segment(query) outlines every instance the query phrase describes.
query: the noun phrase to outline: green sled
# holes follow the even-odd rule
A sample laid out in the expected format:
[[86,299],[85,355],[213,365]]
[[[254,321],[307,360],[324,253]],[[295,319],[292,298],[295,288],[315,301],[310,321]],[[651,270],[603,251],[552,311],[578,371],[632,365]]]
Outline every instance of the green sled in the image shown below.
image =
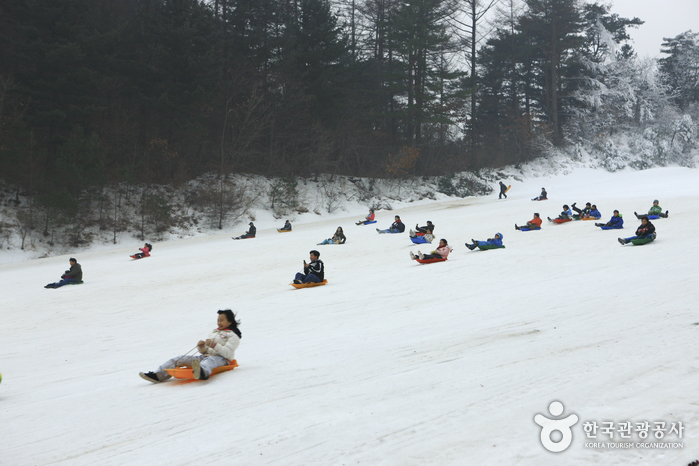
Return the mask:
[[655,240],[656,238],[656,234],[654,231],[654,233],[650,235],[643,238],[635,239],[631,240],[630,242],[635,245],[642,245],[647,244]]

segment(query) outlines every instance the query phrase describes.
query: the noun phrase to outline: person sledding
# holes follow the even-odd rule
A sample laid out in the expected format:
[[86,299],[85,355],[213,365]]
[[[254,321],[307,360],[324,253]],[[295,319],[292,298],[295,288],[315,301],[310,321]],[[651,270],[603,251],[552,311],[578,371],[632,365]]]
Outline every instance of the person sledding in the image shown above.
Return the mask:
[[618,210],[614,210],[613,215],[610,220],[610,221],[604,224],[602,223],[595,223],[595,226],[608,228],[619,229],[623,228],[623,219]]
[[637,229],[634,236],[627,238],[618,238],[618,241],[623,245],[627,244],[633,240],[641,239],[645,239],[651,236],[655,233],[655,228],[654,226],[647,217],[641,217],[641,225]]
[[136,253],[130,256],[131,257],[135,259],[138,259],[146,257],[150,257],[150,252],[153,248],[151,244],[147,243],[145,243],[144,247],[140,248],[139,249],[140,253]]
[[430,221],[428,220],[426,225],[421,227],[416,224],[415,230],[410,229],[409,233],[410,237],[421,236],[425,234],[429,231],[434,232],[434,228],[435,228],[434,224]]
[[647,215],[651,215],[660,217],[661,218],[667,218],[669,213],[670,212],[666,210],[663,214],[662,209],[659,205],[659,201],[657,199],[653,201],[653,204],[646,215],[640,215],[635,212],[634,213],[636,217],[640,219],[641,218]]
[[588,214],[584,219],[594,219],[598,220],[601,218],[601,214],[596,205],[593,204]]
[[283,227],[277,230],[280,231],[292,231],[292,226],[289,220],[286,220],[286,221]]
[[239,346],[242,336],[238,327],[240,323],[231,309],[218,310],[217,327],[206,340],[200,340],[195,347],[200,354],[187,354],[175,357],[162,364],[156,371],[144,372],[139,373],[140,377],[150,382],[155,383],[163,382],[172,377],[166,370],[181,367],[192,367],[194,379],[204,380],[208,379],[215,368],[229,365],[235,358],[235,351]]
[[577,208],[575,203],[574,202],[571,206],[571,210],[575,212],[579,218],[583,218],[587,217],[592,209],[591,204],[590,202],[587,202],[584,209]]
[[405,226],[403,222],[401,221],[400,216],[396,215],[393,223],[390,227],[390,228],[382,230],[377,228],[377,232],[382,233],[401,233],[405,231]]
[[250,222],[248,231],[245,232],[245,234],[237,237],[233,237],[233,239],[239,240],[240,239],[255,238],[256,232],[256,228],[253,223],[254,222]]
[[[567,205],[563,205],[563,209],[562,211],[557,218],[559,220],[571,220],[573,217],[573,213],[569,206],[566,204]],[[548,216],[548,220],[553,222],[555,220],[553,220],[549,217]]]
[[373,223],[375,220],[375,216],[374,209],[370,209],[368,215],[364,218],[366,219],[355,223],[357,224],[355,225],[365,225],[369,223]]
[[501,181],[499,183],[500,188],[499,199],[502,199],[503,195],[506,199],[507,197],[506,193],[508,190],[510,188]]
[[334,235],[330,238],[326,239],[322,242],[317,245],[336,244],[345,244],[346,240],[346,236],[344,234],[342,227],[338,226]]
[[77,262],[75,258],[70,258],[69,261],[70,266],[69,270],[66,270],[62,276],[60,281],[48,284],[43,287],[45,288],[57,288],[61,287],[65,285],[82,283],[82,279],[83,275],[81,265]]
[[317,283],[323,282],[324,278],[324,263],[319,259],[320,253],[316,250],[312,250],[310,253],[310,263],[307,263],[304,259],[303,273],[297,273],[293,281],[294,284]]
[[532,201],[536,201],[547,200],[547,192],[544,187],[543,188],[542,186],[540,195],[532,199]]
[[411,250],[410,255],[411,259],[414,260],[421,259],[419,260],[440,259],[447,259],[448,256],[452,249],[448,245],[447,240],[443,238],[444,239],[440,239],[438,248],[429,254],[424,254],[419,251],[415,255]]
[[503,235],[498,232],[493,238],[489,238],[485,241],[478,241],[472,238],[472,244],[466,243],[465,242],[465,246],[474,251],[477,247],[483,249],[491,249],[504,247],[503,242]]
[[541,228],[542,222],[539,213],[534,213],[533,218],[524,225],[523,226],[519,226],[515,223],[515,228],[516,230],[520,230],[523,228],[531,230],[537,230]]

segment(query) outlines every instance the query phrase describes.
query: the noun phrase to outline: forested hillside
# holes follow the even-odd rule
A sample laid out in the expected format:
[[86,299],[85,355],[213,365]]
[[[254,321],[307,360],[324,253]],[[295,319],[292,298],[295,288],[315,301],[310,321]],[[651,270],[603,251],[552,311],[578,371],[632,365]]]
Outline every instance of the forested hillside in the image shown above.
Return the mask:
[[658,62],[637,59],[626,30],[642,25],[642,19],[618,17],[609,6],[566,0],[501,0],[490,3],[480,0],[345,0],[333,3],[323,0],[9,0],[0,7],[0,177],[15,196],[16,216],[4,222],[49,234],[54,226],[99,224],[101,229],[116,228],[105,213],[136,193],[143,218],[165,216],[170,202],[155,186],[178,187],[201,175],[212,175],[206,200],[221,210],[236,197],[230,176],[247,173],[277,178],[282,188],[298,178],[320,174],[399,179],[417,176],[449,176],[454,173],[526,162],[553,150],[596,154],[613,170],[630,164],[637,168],[669,163],[692,164],[699,96],[699,34],[688,31],[663,43],[664,58]]

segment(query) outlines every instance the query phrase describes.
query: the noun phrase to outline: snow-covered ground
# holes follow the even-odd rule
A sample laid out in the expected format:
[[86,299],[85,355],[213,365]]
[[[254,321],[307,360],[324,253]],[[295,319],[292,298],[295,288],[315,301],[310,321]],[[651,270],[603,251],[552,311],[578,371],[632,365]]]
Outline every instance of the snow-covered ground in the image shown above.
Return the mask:
[[[154,244],[153,258],[133,262],[127,257],[139,246],[75,254],[84,269],[85,285],[43,290],[67,268],[69,255],[0,265],[0,373],[0,465],[242,464],[317,465],[343,464],[438,465],[683,464],[699,459],[699,316],[696,305],[699,256],[694,238],[699,228],[699,171],[680,167],[612,173],[583,168],[566,175],[513,180],[507,201],[489,197],[428,202],[377,213],[379,227],[386,228],[398,213],[409,227],[433,220],[438,238],[446,238],[455,249],[446,262],[422,266],[409,260],[408,252],[417,250],[406,235],[378,235],[372,226],[355,226],[358,215],[296,223],[293,232],[281,235],[263,224],[255,240],[231,241],[241,228],[223,235]],[[238,313],[244,338],[236,355],[241,367],[204,382],[149,384],[137,375],[187,351],[216,326],[216,310],[229,307]],[[559,214],[562,204],[596,202],[606,221],[617,208],[625,217],[624,236],[631,236],[639,223],[632,213],[646,211],[656,197],[671,217],[655,221],[659,239],[646,246],[619,245],[619,232],[598,230],[589,221],[545,226],[540,232],[516,232],[513,227],[540,211],[542,218]],[[597,433],[597,439],[586,439],[582,424],[590,422],[649,422],[684,423],[683,437],[668,433],[661,441],[682,442],[683,449],[643,449],[637,432],[629,439]],[[548,405],[556,399],[566,405],[563,417],[576,413],[572,446],[560,453],[550,453],[541,445],[535,414],[549,416]],[[321,250],[329,285],[298,291],[287,285],[314,247]],[[464,241],[485,238],[502,231],[506,249],[470,252]],[[340,224],[349,238],[344,246],[315,246]],[[633,449],[586,448],[586,442],[634,442]],[[531,202],[544,185],[551,200]]]

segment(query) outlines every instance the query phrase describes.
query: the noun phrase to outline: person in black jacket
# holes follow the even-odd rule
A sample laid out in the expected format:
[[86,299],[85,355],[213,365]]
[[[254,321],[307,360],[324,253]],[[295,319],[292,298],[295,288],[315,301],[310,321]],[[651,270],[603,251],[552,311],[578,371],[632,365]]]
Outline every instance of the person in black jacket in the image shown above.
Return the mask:
[[618,241],[623,245],[624,245],[635,239],[642,239],[647,237],[655,233],[655,228],[653,224],[649,220],[647,217],[641,217],[641,225],[636,229],[635,236],[627,238],[618,238]]
[[250,222],[249,225],[249,230],[243,235],[237,237],[233,237],[233,239],[238,239],[255,238],[256,232],[256,228],[253,223],[254,222]]
[[416,233],[427,233],[428,229],[429,230],[433,233],[435,227],[432,222],[428,220],[426,225],[421,227],[416,224],[416,227],[414,231],[410,229],[410,236],[412,237],[416,236]]
[[51,283],[46,285],[45,288],[58,288],[65,285],[70,284],[75,284],[82,283],[82,269],[80,264],[78,264],[75,258],[70,258],[69,261],[70,265],[70,269],[68,270],[61,276],[62,280],[58,282]]
[[400,216],[396,215],[395,217],[395,221],[394,222],[389,229],[382,230],[377,228],[377,232],[382,233],[401,233],[405,231],[405,226],[403,222],[401,221]]
[[506,199],[507,197],[506,192],[508,189],[507,185],[506,185],[501,181],[499,182],[500,188],[499,199],[502,199],[503,195]]
[[310,263],[306,263],[304,259],[304,269],[303,273],[297,273],[293,282],[294,284],[311,283],[318,283],[324,281],[324,266],[323,262],[319,260],[320,252],[313,250],[310,253]]

